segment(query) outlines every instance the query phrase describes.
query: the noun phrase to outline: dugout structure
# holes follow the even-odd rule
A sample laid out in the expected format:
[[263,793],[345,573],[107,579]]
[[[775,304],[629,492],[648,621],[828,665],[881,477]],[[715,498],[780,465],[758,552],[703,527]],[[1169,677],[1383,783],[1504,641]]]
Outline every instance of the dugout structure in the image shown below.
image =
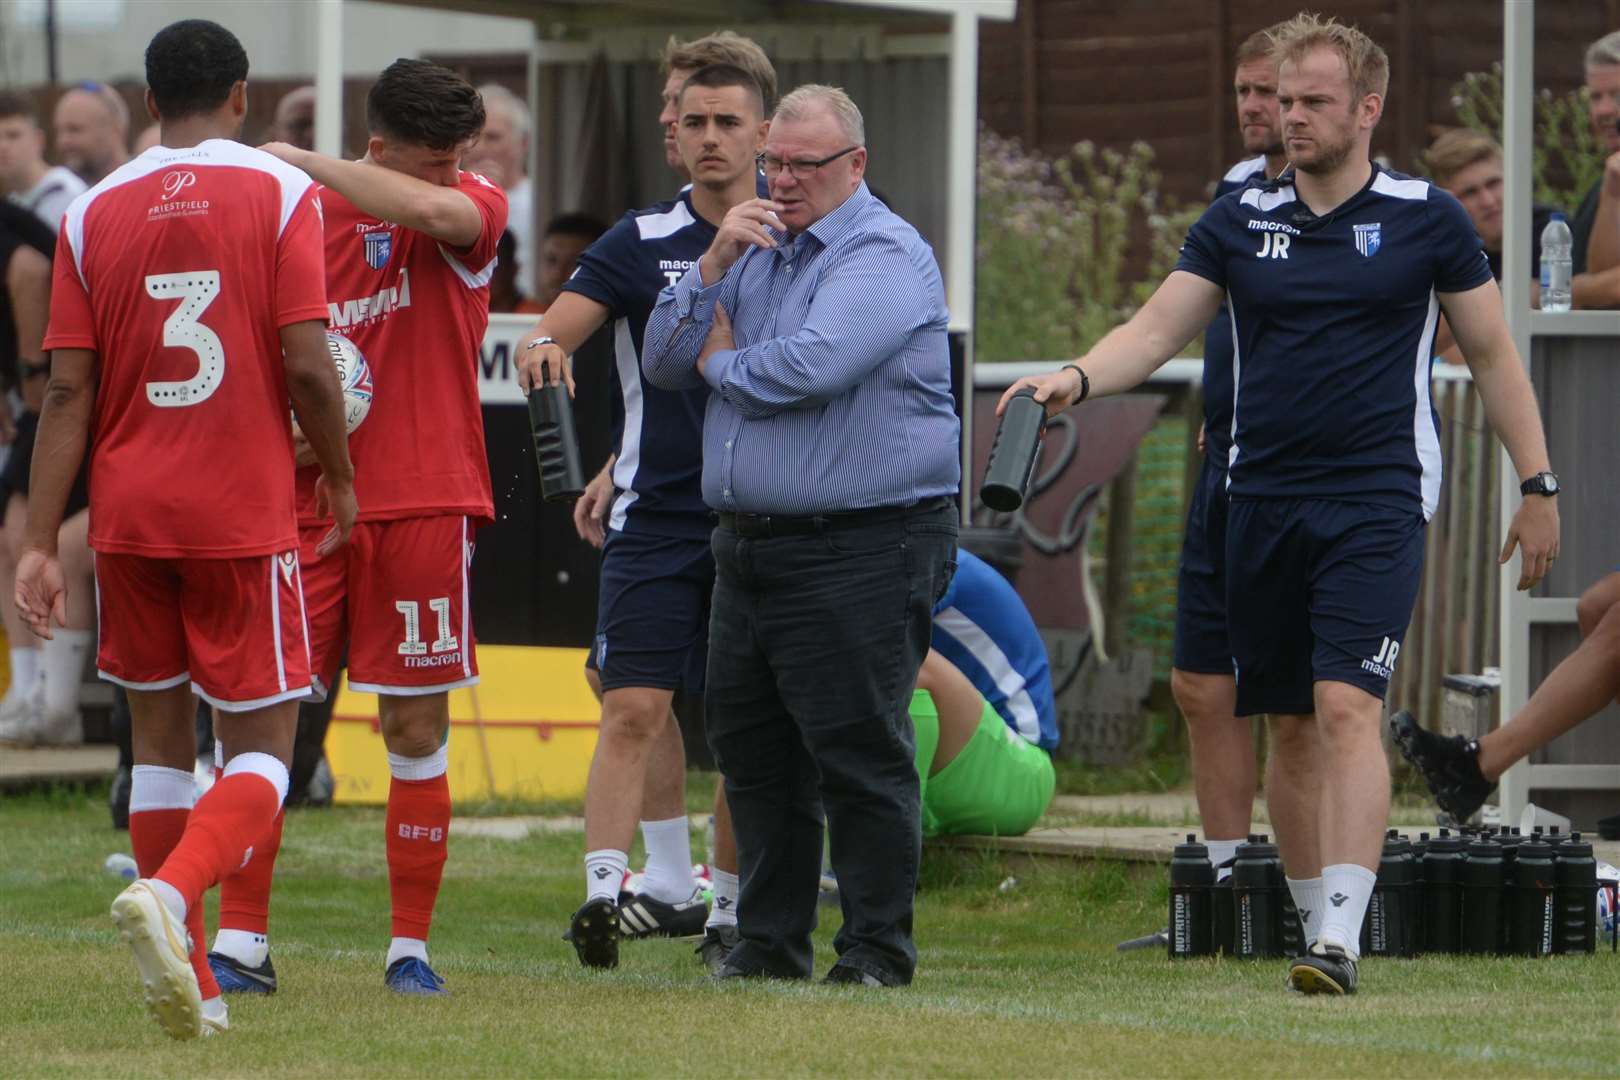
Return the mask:
[[[1615,480],[1615,463],[1620,460],[1620,311],[1539,312],[1529,302],[1536,0],[1503,0],[1505,218],[1502,285],[1509,326],[1536,388],[1554,467],[1565,480],[1567,495],[1560,500],[1563,551],[1544,581],[1528,594],[1516,592],[1517,558],[1501,569],[1501,715],[1504,720],[1520,708],[1537,685],[1576,645],[1575,604],[1584,587],[1620,566],[1620,487]],[[1611,703],[1598,715],[1507,772],[1500,783],[1503,821],[1514,822],[1528,801],[1553,809],[1579,823],[1612,814],[1620,807],[1620,708]],[[1520,500],[1517,477],[1504,451],[1501,466],[1501,536]],[[1565,63],[1579,65],[1580,56],[1570,56]]]

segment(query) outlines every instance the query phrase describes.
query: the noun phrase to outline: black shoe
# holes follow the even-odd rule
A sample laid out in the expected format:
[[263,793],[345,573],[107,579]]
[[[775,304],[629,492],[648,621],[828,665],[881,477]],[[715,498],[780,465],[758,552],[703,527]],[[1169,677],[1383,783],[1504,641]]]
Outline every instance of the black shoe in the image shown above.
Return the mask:
[[618,912],[623,936],[630,938],[661,937],[696,937],[704,934],[708,911],[701,889],[696,889],[683,903],[669,903],[658,900],[646,894],[638,894],[620,905]]
[[1478,741],[1460,736],[1442,736],[1423,729],[1409,712],[1402,710],[1390,717],[1391,734],[1406,760],[1420,772],[1439,806],[1459,824],[1466,823],[1477,813],[1496,786],[1483,777],[1478,762]]
[[851,985],[882,988],[888,985],[877,977],[854,967],[841,964],[834,964],[822,981],[825,985]]
[[695,951],[711,974],[718,974],[732,951],[740,942],[740,933],[737,927],[733,925],[711,926],[706,928],[702,939]]
[[1357,984],[1357,962],[1337,945],[1317,942],[1308,953],[1292,962],[1290,969],[1290,986],[1304,995],[1323,994],[1344,996],[1355,993]]
[[569,931],[564,936],[574,947],[582,966],[603,969],[617,968],[618,963],[618,946],[620,935],[620,913],[615,904],[607,898],[598,898],[586,902],[572,917]]

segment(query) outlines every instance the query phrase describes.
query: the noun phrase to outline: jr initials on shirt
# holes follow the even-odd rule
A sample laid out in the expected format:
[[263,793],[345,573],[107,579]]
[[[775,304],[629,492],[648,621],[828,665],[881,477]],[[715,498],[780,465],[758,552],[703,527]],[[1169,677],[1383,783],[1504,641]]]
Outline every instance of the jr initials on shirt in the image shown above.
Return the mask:
[[1287,259],[1290,242],[1289,234],[1278,232],[1266,232],[1261,234],[1261,245],[1255,255],[1260,258]]

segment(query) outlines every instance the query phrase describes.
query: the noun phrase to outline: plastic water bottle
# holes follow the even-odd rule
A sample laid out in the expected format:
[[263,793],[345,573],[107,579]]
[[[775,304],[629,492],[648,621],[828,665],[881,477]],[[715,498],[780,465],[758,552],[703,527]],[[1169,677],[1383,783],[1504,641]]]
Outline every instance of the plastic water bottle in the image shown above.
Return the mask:
[[138,876],[137,864],[133,858],[126,854],[120,853],[112,853],[107,856],[103,866],[104,871],[109,874],[120,878],[127,882],[134,882]]
[[1540,306],[1542,311],[1561,312],[1572,310],[1572,235],[1563,213],[1554,212],[1541,234],[1540,289]]

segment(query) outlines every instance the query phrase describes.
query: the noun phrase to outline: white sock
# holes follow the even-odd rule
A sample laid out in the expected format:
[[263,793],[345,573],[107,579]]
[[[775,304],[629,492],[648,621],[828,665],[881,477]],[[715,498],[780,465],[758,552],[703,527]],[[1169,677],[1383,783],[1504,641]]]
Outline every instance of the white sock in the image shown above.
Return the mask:
[[585,869],[587,888],[587,901],[605,897],[617,904],[620,886],[624,879],[628,864],[628,853],[613,849],[602,849],[585,853]]
[[14,647],[9,650],[10,662],[10,689],[7,696],[15,695],[22,697],[32,693],[39,677],[40,663],[40,649],[36,647]]
[[640,827],[647,855],[642,893],[669,904],[688,900],[696,886],[692,874],[689,819],[683,816],[659,821],[640,821]]
[[57,629],[51,639],[44,641],[39,651],[40,667],[44,688],[44,707],[47,715],[71,714],[77,711],[80,686],[83,681],[86,656],[92,646],[93,632],[86,630]]
[[187,910],[187,905],[182,895],[170,884],[160,879],[150,878],[146,881],[154,893],[163,903],[177,923],[184,925]]
[[1320,928],[1319,941],[1339,945],[1352,958],[1359,958],[1359,944],[1361,927],[1376,879],[1376,872],[1355,864],[1335,864],[1323,868],[1322,887],[1326,903]]
[[228,956],[246,966],[255,968],[263,964],[267,958],[268,946],[267,936],[248,931],[222,928],[217,931],[211,951],[218,952]]
[[705,927],[733,926],[737,925],[737,902],[739,891],[739,878],[737,874],[711,869],[713,888],[713,904]]
[[1231,874],[1231,866],[1222,868],[1220,864],[1228,862],[1234,858],[1239,845],[1246,842],[1246,837],[1237,839],[1206,839],[1205,843],[1208,849],[1211,864],[1216,868],[1216,880],[1220,881]]
[[414,957],[425,963],[429,962],[425,940],[405,937],[393,937],[391,941],[386,960],[385,966],[390,967],[401,958]]
[[222,996],[217,995],[201,1002],[201,1011],[204,1018],[217,1021],[224,1018],[227,1013],[227,1007]]
[[1307,948],[1316,942],[1320,935],[1323,917],[1322,910],[1324,902],[1323,880],[1321,876],[1310,879],[1284,878],[1301,921],[1304,944]]

